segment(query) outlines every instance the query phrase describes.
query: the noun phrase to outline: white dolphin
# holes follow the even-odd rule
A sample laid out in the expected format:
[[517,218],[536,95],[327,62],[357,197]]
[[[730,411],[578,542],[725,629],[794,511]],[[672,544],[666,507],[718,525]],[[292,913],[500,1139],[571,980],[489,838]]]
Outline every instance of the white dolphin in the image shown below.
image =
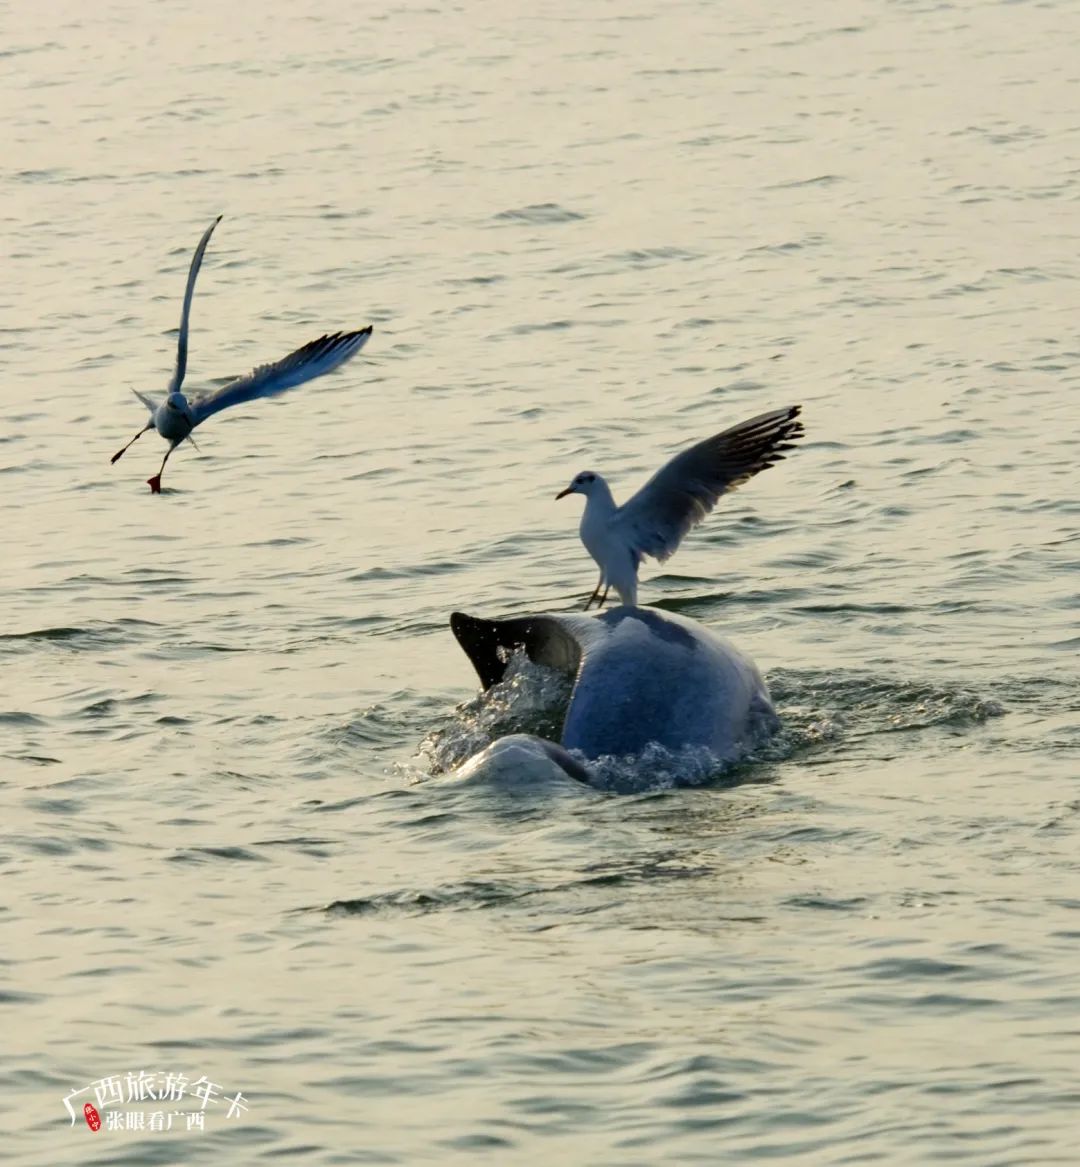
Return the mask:
[[559,744],[514,734],[514,755],[504,751],[509,762],[520,765],[530,742],[538,766],[556,765],[573,778],[589,778],[588,762],[607,756],[641,755],[652,744],[671,751],[704,747],[721,763],[732,763],[773,734],[780,725],[763,678],[754,663],[731,644],[696,621],[657,609],[622,606],[592,617],[581,614],[541,614],[506,620],[486,620],[454,612],[450,628],[473,664],[485,690],[502,680],[512,651],[522,648],[531,660],[567,674],[575,680]]

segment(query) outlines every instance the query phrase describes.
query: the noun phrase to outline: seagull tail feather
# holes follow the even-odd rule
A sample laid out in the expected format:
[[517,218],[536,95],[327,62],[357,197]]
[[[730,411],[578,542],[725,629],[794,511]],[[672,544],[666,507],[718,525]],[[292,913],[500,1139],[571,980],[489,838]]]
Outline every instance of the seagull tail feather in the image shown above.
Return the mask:
[[152,414],[157,410],[157,403],[152,399],[138,390],[132,388],[132,391],[137,398],[143,403]]

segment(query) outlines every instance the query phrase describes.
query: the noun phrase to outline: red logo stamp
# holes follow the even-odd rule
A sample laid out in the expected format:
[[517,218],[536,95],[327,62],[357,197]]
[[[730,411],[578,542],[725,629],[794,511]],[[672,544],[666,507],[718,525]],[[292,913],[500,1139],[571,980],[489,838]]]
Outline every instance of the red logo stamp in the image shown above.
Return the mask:
[[95,1132],[99,1130],[101,1126],[101,1121],[99,1113],[92,1104],[88,1103],[84,1106],[84,1113],[87,1124],[91,1130]]

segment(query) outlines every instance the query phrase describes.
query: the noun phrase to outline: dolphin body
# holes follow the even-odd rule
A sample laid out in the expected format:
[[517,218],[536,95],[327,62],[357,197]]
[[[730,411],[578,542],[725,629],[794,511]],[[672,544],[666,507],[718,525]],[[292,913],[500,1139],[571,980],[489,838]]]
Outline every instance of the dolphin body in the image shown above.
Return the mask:
[[516,733],[511,743],[496,742],[466,764],[471,775],[487,760],[520,765],[528,753],[540,767],[557,768],[579,781],[589,779],[588,761],[611,755],[618,757],[639,755],[653,743],[673,752],[689,748],[706,748],[722,763],[733,762],[773,733],[780,724],[757,666],[732,645],[696,621],[652,608],[619,606],[599,614],[542,614],[504,620],[487,620],[455,612],[450,617],[451,630],[474,665],[485,691],[503,679],[511,651],[522,647],[532,662],[566,673],[574,682],[559,744]]

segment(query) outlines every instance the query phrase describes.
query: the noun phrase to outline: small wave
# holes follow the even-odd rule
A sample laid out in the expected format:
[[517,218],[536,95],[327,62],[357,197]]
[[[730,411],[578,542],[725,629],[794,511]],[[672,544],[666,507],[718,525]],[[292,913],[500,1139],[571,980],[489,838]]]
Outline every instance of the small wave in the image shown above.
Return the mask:
[[0,634],[0,643],[9,643],[14,647],[21,643],[31,648],[35,642],[56,642],[76,647],[89,646],[98,647],[130,639],[144,629],[154,630],[159,626],[152,622],[129,618],[107,623],[95,623],[85,626],[62,626],[33,629],[28,631]]
[[494,217],[496,221],[524,222],[534,224],[558,224],[583,220],[587,216],[554,203],[543,203],[512,209],[497,213]]
[[769,676],[769,684],[787,733],[808,746],[858,729],[860,735],[902,732],[938,727],[960,728],[980,725],[1007,712],[1006,707],[994,697],[984,695],[962,686],[937,685],[915,680],[906,681],[857,673],[842,673],[837,675],[803,674],[781,670]]
[[[61,759],[45,755],[40,755],[29,753],[17,754],[19,753],[6,753],[1,756],[10,760],[36,766],[44,766],[61,764]],[[0,725],[5,719],[4,715],[0,715]]]
[[610,261],[620,266],[635,268],[649,268],[673,262],[682,262],[700,259],[700,253],[693,252],[674,246],[661,246],[652,248],[632,249],[626,251],[613,253],[605,257]]
[[845,181],[843,177],[835,174],[823,174],[809,178],[787,181],[764,186],[764,190],[790,190],[811,187],[823,187],[832,186]]
[[316,910],[336,916],[407,915],[423,915],[434,911],[453,910],[475,910],[507,903],[532,893],[532,888],[516,888],[506,885],[477,881],[467,881],[459,885],[429,889],[406,889],[365,897],[334,901]]
[[557,878],[529,879],[510,881],[468,880],[431,888],[405,888],[359,897],[334,900],[324,905],[297,909],[298,913],[315,912],[341,917],[417,916],[446,911],[457,912],[504,908],[514,904],[551,895],[562,896],[568,893],[584,893],[616,887],[627,888],[656,882],[691,881],[710,877],[716,869],[709,863],[689,862],[681,854],[660,852],[656,854],[627,856],[591,863],[576,871],[560,873]]
[[511,335],[527,335],[538,332],[561,331],[573,327],[572,321],[564,319],[558,319],[539,323],[527,323],[513,326],[508,330]]
[[27,711],[13,710],[0,711],[0,725],[41,726],[45,724],[44,720]]
[[203,863],[214,860],[249,862],[268,862],[267,857],[242,846],[224,846],[196,846],[179,851],[170,856],[168,861],[178,863]]

